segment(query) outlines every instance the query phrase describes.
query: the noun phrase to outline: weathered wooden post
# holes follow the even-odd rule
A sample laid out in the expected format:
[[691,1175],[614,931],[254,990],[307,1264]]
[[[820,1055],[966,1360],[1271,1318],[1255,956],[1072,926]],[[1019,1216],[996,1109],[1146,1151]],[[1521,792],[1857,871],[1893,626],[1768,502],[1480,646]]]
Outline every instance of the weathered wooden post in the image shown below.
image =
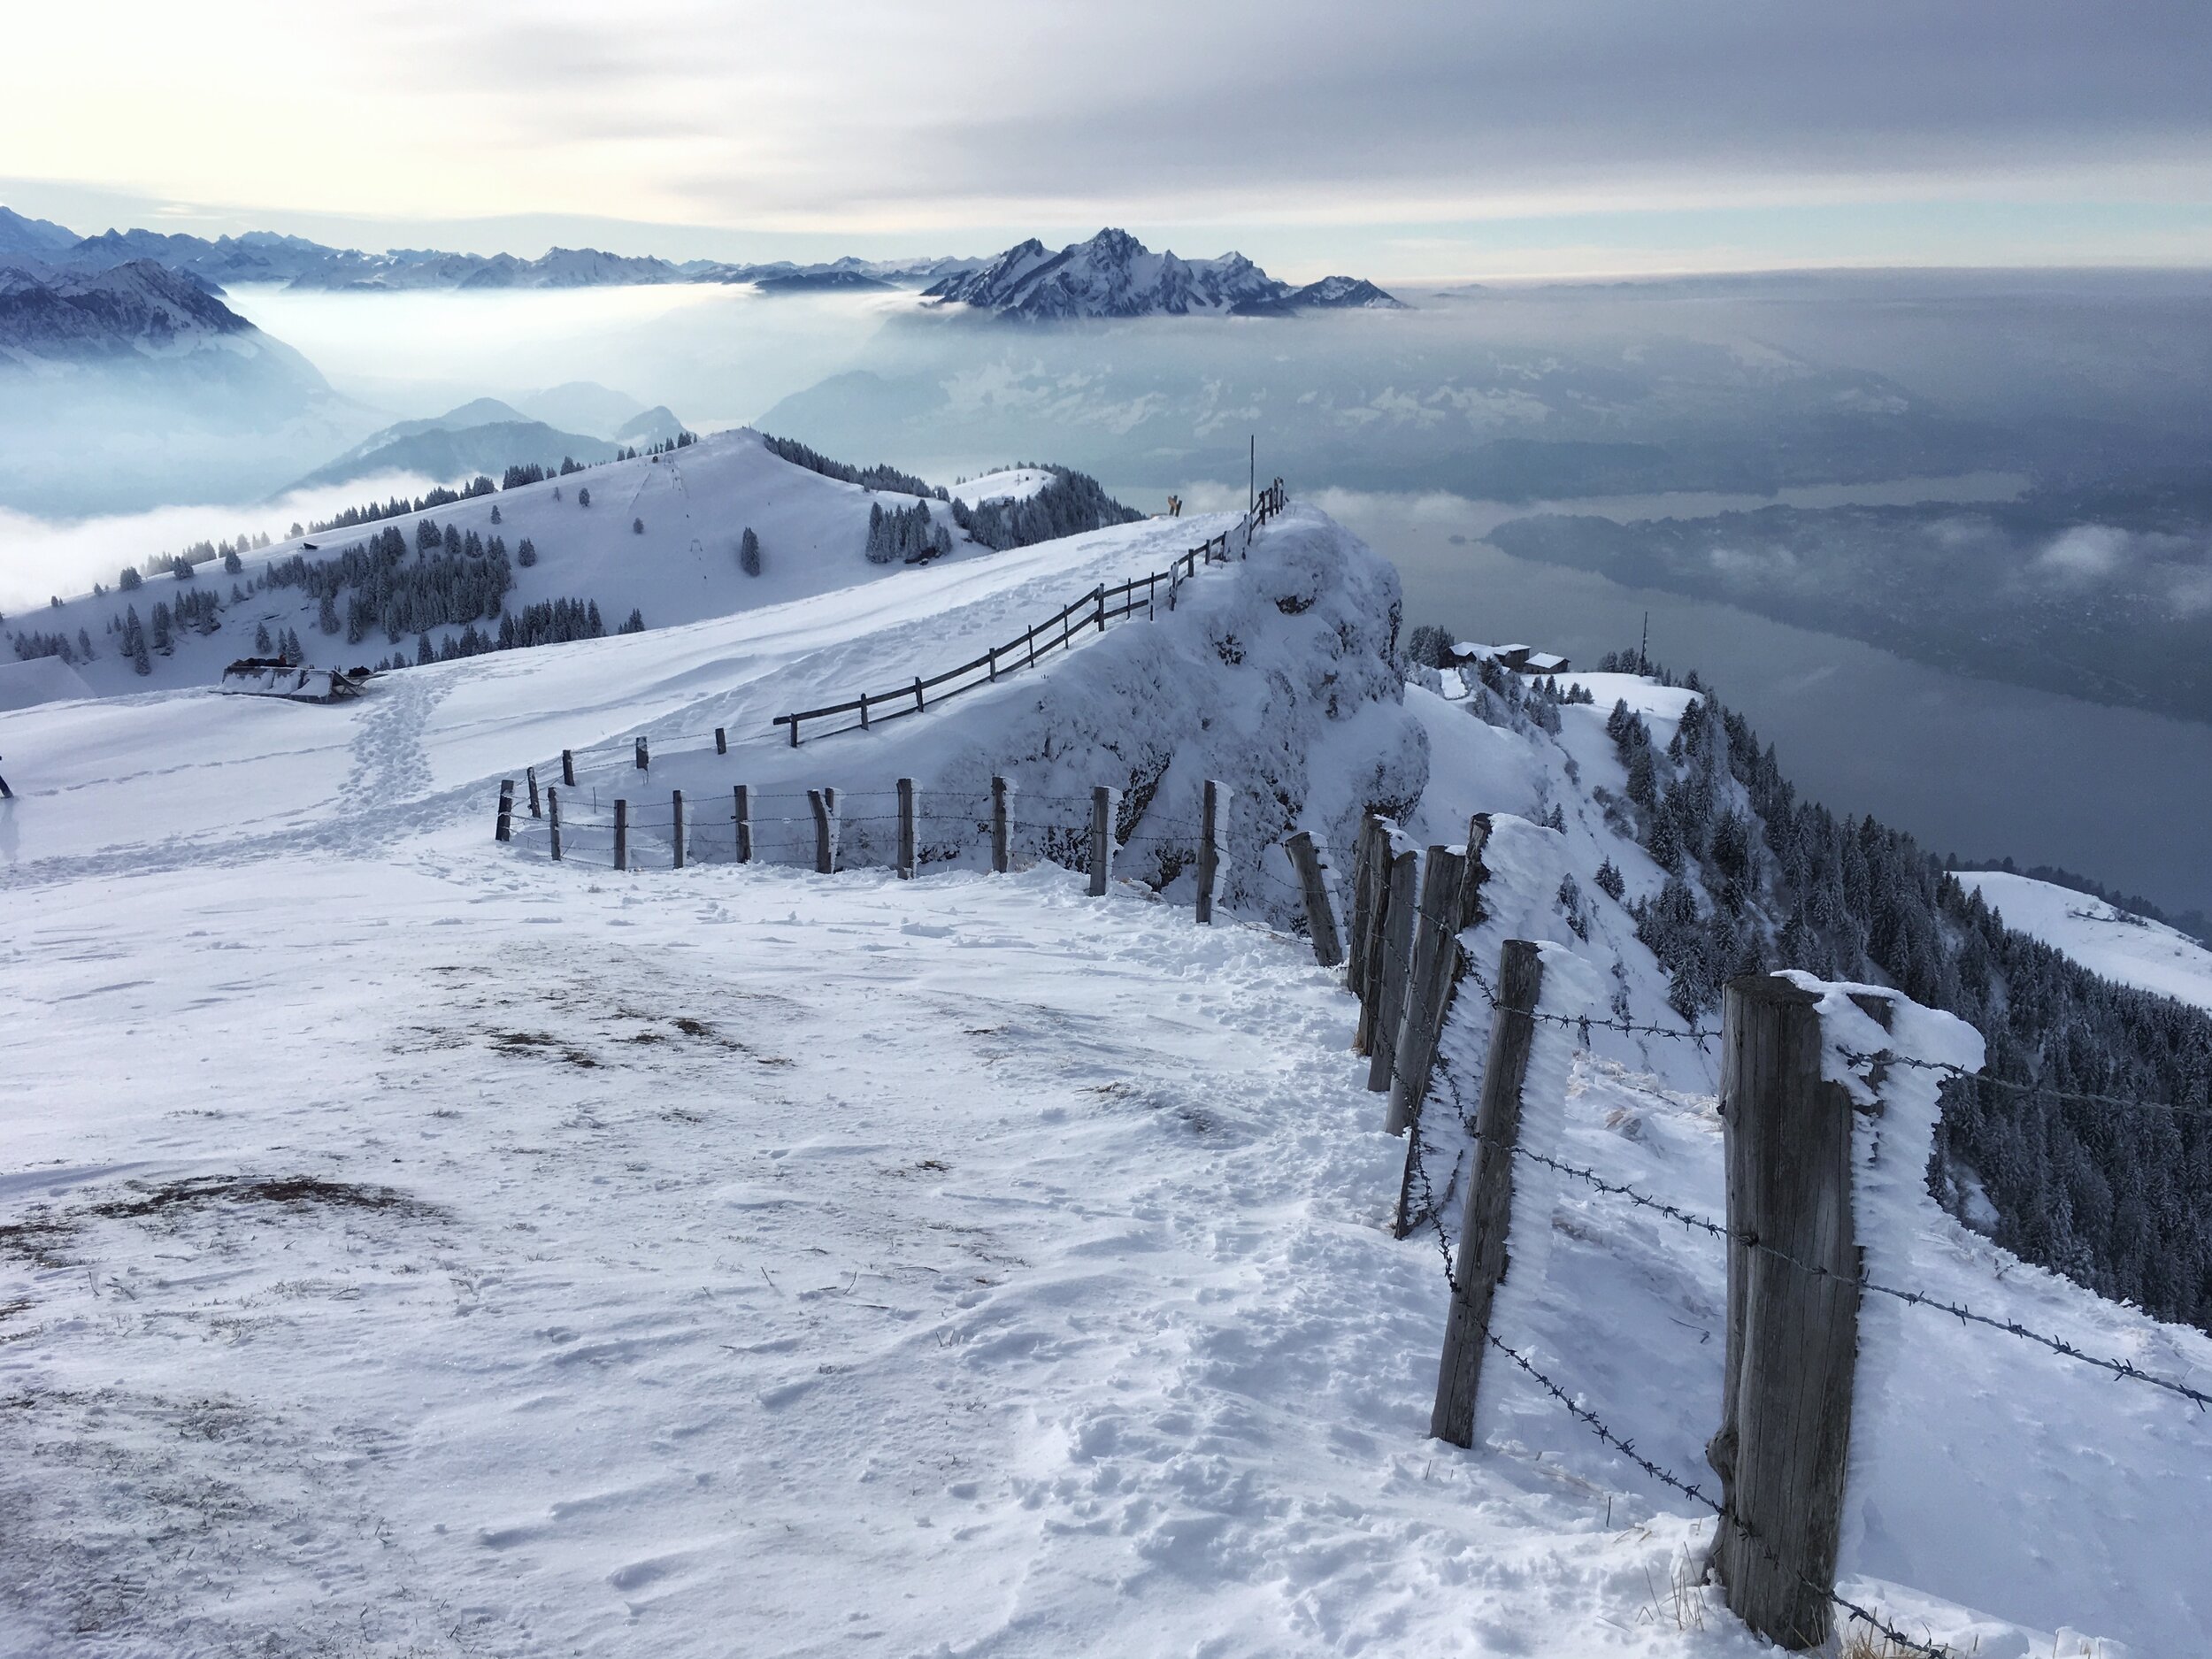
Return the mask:
[[1195,921],[1200,924],[1211,924],[1219,867],[1219,818],[1222,787],[1217,780],[1208,779],[1202,787],[1201,835],[1198,854]]
[[540,791],[534,767],[526,767],[526,773],[530,815],[534,818],[542,817],[541,807]]
[[565,749],[562,753],[563,783],[565,787],[573,787],[576,784],[572,752]]
[[503,780],[500,787],[495,828],[495,841],[507,843],[511,839],[511,829],[515,788],[514,780]]
[[1729,1230],[1727,1324],[1721,1425],[1706,1453],[1722,1484],[1722,1509],[1709,1564],[1725,1587],[1727,1605],[1756,1632],[1792,1650],[1821,1646],[1829,1637],[1852,1404],[1860,1269],[1852,1206],[1853,1106],[1843,1086],[1823,1079],[1823,1033],[1815,995],[1778,974],[1732,979],[1724,989],[1721,1093]]
[[1104,584],[1101,583],[1094,591],[1097,629],[1102,634],[1106,630],[1107,623]]
[[1089,851],[1089,893],[1091,896],[1102,896],[1107,893],[1110,878],[1112,846],[1113,789],[1105,786],[1094,787]]
[[914,677],[912,692],[916,711],[921,711],[925,709],[924,688],[921,677],[918,675]]
[[[1386,1127],[1393,1134],[1417,1121],[1427,1092],[1441,1032],[1455,998],[1463,966],[1458,934],[1480,919],[1479,887],[1487,872],[1480,861],[1490,827],[1488,815],[1479,815],[1471,823],[1467,846],[1460,851],[1432,848],[1418,909],[1405,1000],[1396,1041]],[[1406,1187],[1402,1188],[1399,1236],[1404,1236],[1414,1153],[1409,1152]]]
[[613,866],[617,871],[627,870],[627,846],[628,805],[626,799],[618,798],[614,803],[614,828]]
[[649,759],[648,741],[645,736],[641,735],[636,739],[634,765],[636,770],[649,771]]
[[896,780],[897,804],[897,873],[900,879],[913,879],[917,870],[917,846],[914,780],[909,777]]
[[714,733],[717,755],[721,756],[727,754],[726,732],[725,727],[717,726]]
[[683,869],[685,862],[685,831],[683,795],[680,790],[672,791],[672,868]]
[[809,789],[808,796],[815,827],[816,852],[816,869],[818,873],[833,873],[834,858],[831,801],[827,792],[822,789]]
[[997,677],[996,657],[998,648],[994,646],[987,648],[987,680],[994,684]]
[[1388,1090],[1395,1057],[1395,1041],[1405,1001],[1406,980],[1415,923],[1417,855],[1409,849],[1392,859],[1386,885],[1381,948],[1375,966],[1372,1016],[1366,1025],[1371,1065],[1367,1087],[1371,1093]]
[[1456,953],[1455,920],[1465,864],[1460,855],[1440,845],[1427,849],[1407,972],[1406,989],[1395,1033],[1382,1033],[1381,1039],[1394,1043],[1386,1128],[1393,1135],[1404,1132],[1417,1110],[1409,1071],[1423,1066],[1422,1084],[1426,1084],[1425,1058],[1432,1057],[1432,1034],[1425,1030],[1429,1011],[1440,1000],[1436,988],[1447,951]]
[[551,859],[557,862],[563,859],[563,847],[557,788],[549,786],[546,793],[549,818],[549,827]]
[[992,869],[995,873],[1006,874],[1010,867],[1010,845],[1009,815],[1009,786],[1005,777],[995,775],[990,783]]
[[1325,887],[1321,864],[1310,831],[1299,830],[1285,844],[1299,876],[1312,948],[1318,965],[1328,969],[1340,964],[1343,956],[1338,929]]
[[[1346,967],[1346,988],[1364,1001],[1368,963],[1375,949],[1374,927],[1380,908],[1381,891],[1387,870],[1387,833],[1379,816],[1370,811],[1362,817],[1356,849]],[[1356,1051],[1363,1051],[1356,1041]]]
[[1365,888],[1371,905],[1363,927],[1364,942],[1358,965],[1361,978],[1353,988],[1360,1002],[1353,1048],[1356,1054],[1371,1055],[1379,1016],[1395,833],[1389,821],[1378,818]]
[[740,784],[733,786],[734,840],[737,863],[750,863],[753,855],[752,831],[749,807],[749,790],[748,786]]
[[1507,1245],[1511,1219],[1512,1170],[1520,1120],[1523,1087],[1534,1031],[1533,1013],[1540,997],[1542,970],[1538,947],[1531,941],[1509,939],[1502,947],[1497,1008],[1494,1017],[1475,1128],[1474,1162],[1455,1259],[1452,1294],[1430,1431],[1432,1436],[1462,1447],[1471,1447],[1476,1400],[1492,1300],[1508,1269]]

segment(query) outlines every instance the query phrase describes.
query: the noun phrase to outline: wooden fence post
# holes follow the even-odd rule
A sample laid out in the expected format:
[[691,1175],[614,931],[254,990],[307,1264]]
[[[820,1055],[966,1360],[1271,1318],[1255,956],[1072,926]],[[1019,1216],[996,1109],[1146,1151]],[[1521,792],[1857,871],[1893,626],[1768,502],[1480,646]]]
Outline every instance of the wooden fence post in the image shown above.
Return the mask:
[[576,783],[572,751],[565,749],[562,752],[563,782],[565,787],[574,787]]
[[1010,854],[1009,815],[1009,788],[1005,777],[995,775],[990,783],[992,867],[994,873],[1005,874],[1010,870]]
[[1372,1017],[1367,1025],[1371,1065],[1367,1087],[1371,1093],[1388,1090],[1395,1057],[1395,1041],[1405,997],[1405,986],[1415,923],[1417,855],[1409,849],[1390,862],[1381,931],[1381,949],[1375,964]]
[[1472,1444],[1475,1406],[1492,1300],[1509,1266],[1506,1249],[1511,1219],[1512,1170],[1521,1115],[1522,1091],[1534,1031],[1533,1013],[1540,997],[1542,965],[1535,943],[1510,939],[1502,946],[1499,987],[1476,1122],[1474,1159],[1455,1260],[1453,1289],[1430,1429],[1431,1435],[1464,1448]]
[[750,863],[753,852],[749,787],[740,784],[733,786],[733,810],[736,857],[738,863]]
[[1344,958],[1340,936],[1325,882],[1320,861],[1310,831],[1299,830],[1285,843],[1299,875],[1313,951],[1317,964],[1325,969],[1338,966]]
[[896,780],[897,806],[897,874],[902,879],[913,879],[917,868],[917,846],[914,780],[909,777]]
[[672,791],[672,868],[682,869],[685,864],[685,832],[683,795],[680,790]]
[[617,871],[627,870],[627,799],[618,798],[614,803],[614,830],[613,866]]
[[917,675],[914,679],[912,694],[914,697],[916,711],[922,711],[925,708],[924,689],[921,677]]
[[1102,635],[1106,630],[1107,623],[1105,600],[1105,588],[1102,582],[1094,591],[1097,627]]
[[816,849],[816,869],[818,873],[833,873],[834,855],[833,840],[830,799],[823,789],[809,789],[808,795],[815,827]]
[[[1416,925],[1416,941],[1394,1059],[1387,1125],[1391,1133],[1417,1122],[1427,1092],[1442,1031],[1454,1001],[1463,965],[1457,936],[1481,918],[1479,889],[1487,872],[1480,859],[1491,827],[1488,815],[1478,815],[1471,821],[1467,844],[1460,852],[1433,848]],[[1409,1148],[1406,1185],[1402,1187],[1398,1237],[1407,1228],[1413,1153]]]
[[1381,1033],[1379,1040],[1394,1042],[1386,1129],[1390,1134],[1403,1133],[1417,1110],[1415,1091],[1425,1087],[1437,1036],[1431,1022],[1443,999],[1438,987],[1451,972],[1446,957],[1455,955],[1460,890],[1463,882],[1464,861],[1462,856],[1439,844],[1427,849],[1416,913],[1405,994],[1396,1030]]
[[726,727],[717,726],[714,731],[717,756],[727,755],[726,733]]
[[547,799],[551,858],[557,862],[563,859],[563,847],[557,788],[548,786]]
[[649,771],[649,759],[648,741],[647,738],[641,735],[636,740],[634,764],[635,769],[641,771]]
[[540,792],[534,767],[527,767],[526,772],[530,815],[534,818],[541,817]]
[[495,828],[495,841],[507,843],[511,839],[511,826],[515,789],[514,780],[503,780],[500,787]]
[[1201,837],[1198,852],[1195,919],[1198,924],[1211,924],[1213,918],[1213,909],[1219,867],[1219,811],[1221,787],[1217,780],[1205,780],[1202,790]]
[[1829,1637],[1852,1404],[1860,1271],[1852,1206],[1853,1108],[1843,1086],[1824,1080],[1822,1026],[1814,995],[1777,974],[1732,979],[1724,989],[1721,1094],[1729,1232],[1727,1325],[1721,1425],[1706,1454],[1722,1483],[1722,1509],[1709,1563],[1725,1587],[1727,1605],[1758,1634],[1793,1650],[1822,1645]]
[[1096,786],[1093,792],[1089,856],[1089,892],[1091,896],[1103,896],[1107,892],[1110,872],[1112,843],[1112,789],[1105,786]]
[[[1356,849],[1346,969],[1347,988],[1365,1002],[1368,962],[1375,948],[1374,925],[1379,912],[1382,884],[1386,876],[1387,833],[1379,815],[1370,812],[1363,814]],[[1356,1041],[1355,1052],[1364,1052],[1363,1047]]]

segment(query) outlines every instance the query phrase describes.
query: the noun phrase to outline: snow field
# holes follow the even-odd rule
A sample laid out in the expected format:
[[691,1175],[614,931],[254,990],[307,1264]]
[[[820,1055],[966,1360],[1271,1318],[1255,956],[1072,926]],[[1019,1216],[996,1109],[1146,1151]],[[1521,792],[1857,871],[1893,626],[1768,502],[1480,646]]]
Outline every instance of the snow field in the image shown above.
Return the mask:
[[2171,927],[2123,911],[2105,901],[2036,879],[2000,872],[1961,872],[1957,879],[1978,891],[2010,927],[2030,933],[2101,976],[2204,1008],[2212,1008],[2212,952]]
[[[1522,1447],[1471,1463],[1420,1440],[1444,1307],[1432,1256],[1386,1235],[1396,1154],[1343,1046],[1351,1004],[1299,942],[1120,893],[1094,903],[1065,872],[919,880],[706,868],[648,880],[580,879],[448,834],[389,858],[191,870],[24,894],[0,976],[38,1018],[6,1028],[10,1222],[0,1284],[12,1566],[4,1652],[217,1654],[265,1636],[342,1651],[780,1653],[1752,1652],[1747,1639],[1675,1629],[1671,1582],[1694,1528]],[[211,1183],[300,1178],[353,1196],[257,1201]]]
[[[1447,1294],[1435,1234],[1388,1239],[1403,1156],[1347,1045],[1353,1004],[1280,925],[1265,860],[1288,822],[1342,850],[1361,803],[1394,799],[1412,843],[1458,842],[1474,810],[1494,815],[1478,968],[1510,936],[1546,942],[1548,1009],[1670,1025],[1665,979],[1594,873],[1611,859],[1632,901],[1662,878],[1594,797],[1626,782],[1602,721],[1624,695],[1665,741],[1690,695],[1602,676],[1553,735],[1376,674],[1395,575],[1319,514],[1294,507],[1240,564],[1203,572],[1177,608],[926,714],[790,750],[768,717],[964,658],[1095,584],[1156,567],[1218,526],[1153,521],[660,632],[410,670],[338,709],[168,693],[0,715],[14,803],[0,804],[0,993],[33,1016],[0,1025],[0,1514],[11,1517],[0,1652],[409,1652],[1750,1654],[1757,1647],[1694,1578],[1710,1527],[1493,1356],[1470,1455],[1424,1439]],[[1983,1659],[2212,1650],[2193,1552],[2212,1521],[2212,1462],[2187,1405],[2007,1338],[1868,1297],[1842,1589]],[[866,826],[849,825],[844,874],[653,859],[626,877],[489,839],[495,781],[575,747],[590,789],[636,788],[630,740],[652,735],[651,799],[834,784],[856,800],[910,775],[941,804],[1005,772],[1030,803],[1141,780],[1140,835],[1190,823],[1202,780],[1232,784],[1232,917],[1200,930],[1150,842],[1133,842],[1105,902],[1048,865],[987,879],[956,838],[914,883],[889,879]],[[1718,1418],[1720,1243],[1533,1165],[1521,1170],[1499,1333],[1662,1465],[1712,1491],[1701,1449]],[[1861,1138],[1860,1217],[1873,1272],[2204,1386],[2212,1345],[2022,1265],[1942,1215],[1920,1186],[1932,1099],[1900,1071]],[[1666,1035],[1546,1026],[1531,1064],[1525,1143],[1706,1216],[1722,1213],[1715,1053]],[[1424,1144],[1447,1234],[1455,1227],[1489,1010],[1471,991],[1448,1022]],[[1956,1033],[1912,1015],[1885,1045],[1957,1060]]]

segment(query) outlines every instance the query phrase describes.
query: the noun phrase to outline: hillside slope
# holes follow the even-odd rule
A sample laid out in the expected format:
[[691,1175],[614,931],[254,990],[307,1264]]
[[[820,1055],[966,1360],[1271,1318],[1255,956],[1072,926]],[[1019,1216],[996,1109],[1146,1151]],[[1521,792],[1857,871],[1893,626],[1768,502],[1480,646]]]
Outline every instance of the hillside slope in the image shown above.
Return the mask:
[[[1093,585],[1159,567],[1210,522],[1152,520],[992,557],[953,560],[680,627],[411,669],[332,709],[163,691],[0,714],[14,803],[0,803],[0,992],[36,1017],[0,1025],[0,1502],[13,1517],[0,1652],[36,1653],[87,1627],[147,1652],[279,1645],[436,1652],[887,1652],[1747,1655],[1763,1652],[1696,1576],[1712,1527],[1502,1361],[1489,1365],[1471,1453],[1425,1438],[1447,1293],[1434,1236],[1390,1237],[1404,1153],[1347,1049],[1353,1005],[1295,937],[1276,839],[1293,822],[1336,848],[1362,806],[1388,805],[1414,844],[1457,841],[1474,810],[1494,816],[1478,966],[1509,935],[1547,941],[1547,1012],[1601,1022],[1544,1027],[1525,1093],[1528,1145],[1700,1216],[1720,1210],[1716,1046],[1670,1036],[1669,982],[1627,908],[1669,878],[1605,810],[1630,784],[1606,718],[1618,695],[1665,749],[1703,698],[1626,675],[1595,677],[1589,706],[1403,687],[1390,667],[1399,591],[1390,568],[1320,514],[1294,505],[1233,563],[1205,568],[1162,609],[928,712],[789,748],[770,717],[956,661]],[[1865,1310],[1843,1588],[1914,1633],[1989,1659],[2204,1652],[2212,1621],[2194,1561],[2212,1519],[2212,1463],[2193,1407],[1922,1308]],[[1698,1481],[1718,1409],[1722,1255],[1714,1240],[1550,1171],[1523,1179],[1497,1334],[1662,1466]],[[1959,1226],[1924,1190],[1932,1079],[1901,1070],[1862,1131],[1861,1235],[1878,1271],[2205,1387],[2212,1339],[2098,1300]],[[1489,1018],[1463,995],[1421,1144],[1447,1228]],[[1193,925],[1174,852],[1207,775],[1232,784],[1229,906],[1212,929]],[[570,858],[550,861],[542,818],[492,842],[495,784],[576,749]],[[1138,805],[1106,899],[1046,857],[1098,782]],[[819,878],[775,823],[825,783],[840,788],[847,869]],[[883,871],[885,790],[918,778],[930,842],[920,879]],[[987,877],[972,790],[993,771],[1016,780],[1018,872]],[[737,782],[758,789],[763,864],[734,866],[718,810]],[[1887,1041],[1927,1060],[1972,1058],[1953,1023],[1906,1009]],[[616,791],[637,805],[636,868],[617,876],[596,839]],[[675,872],[661,809],[678,787],[695,811],[693,861]]]
[[2034,936],[2105,978],[2212,1010],[2212,951],[2171,927],[2128,913],[2103,900],[2032,878],[2000,872],[1960,872],[1957,879],[2001,914],[2007,926]]
[[[656,628],[781,603],[890,574],[900,566],[871,565],[864,554],[872,505],[912,506],[914,497],[868,491],[789,464],[765,451],[757,433],[735,430],[658,457],[643,457],[371,524],[288,541],[245,557],[236,576],[204,563],[189,582],[157,575],[134,592],[110,591],[8,619],[4,633],[60,635],[81,659],[80,631],[92,646],[91,659],[74,665],[103,695],[214,685],[226,662],[253,652],[257,629],[296,633],[309,660],[323,665],[374,664],[394,652],[414,661],[426,632],[435,647],[472,623],[490,633],[498,627],[496,610],[393,636],[380,622],[357,639],[321,630],[319,603],[302,587],[274,587],[232,595],[293,555],[323,560],[389,527],[403,536],[413,559],[422,521],[505,544],[513,558],[528,538],[537,563],[513,565],[506,612],[561,598],[596,603],[611,634],[634,607]],[[134,609],[150,633],[154,607],[206,594],[214,603],[213,630],[175,629],[169,651],[152,650],[143,676],[122,649],[122,626]],[[739,542],[747,526],[755,529],[764,551],[762,574],[750,578],[739,568]],[[956,559],[980,553],[954,530]],[[952,531],[949,508],[932,502],[929,511]],[[1212,531],[1188,529],[1177,534],[1193,541]]]

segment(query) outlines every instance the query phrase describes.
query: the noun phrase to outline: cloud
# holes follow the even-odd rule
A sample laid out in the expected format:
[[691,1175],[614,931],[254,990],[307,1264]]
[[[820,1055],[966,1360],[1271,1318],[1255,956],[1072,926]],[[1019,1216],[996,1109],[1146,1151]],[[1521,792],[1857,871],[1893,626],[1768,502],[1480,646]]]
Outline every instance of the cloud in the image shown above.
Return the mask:
[[329,517],[343,507],[401,495],[419,495],[434,480],[409,474],[391,474],[304,490],[248,504],[204,503],[168,505],[141,512],[66,520],[39,519],[0,506],[0,610],[10,626],[38,626],[38,611],[55,594],[65,598],[87,592],[96,580],[112,588],[124,565],[139,565],[199,541],[234,541],[242,534],[265,534],[280,541],[290,524]]
[[[1830,7],[1703,0],[1654,7],[1606,0],[1374,0],[1353,12],[1333,0],[1126,0],[1116,6],[1038,6],[1026,0],[844,0],[833,8],[660,0],[641,17],[599,0],[365,0],[336,9],[209,0],[181,33],[150,0],[119,0],[97,54],[83,51],[75,13],[36,7],[12,23],[0,75],[0,150],[18,175],[115,184],[185,200],[282,204],[367,215],[586,214],[774,229],[918,229],[1026,221],[1042,226],[1463,222],[1503,214],[1939,196],[1974,188],[2009,199],[2167,199],[2200,206],[2212,192],[2212,12],[2193,0],[2092,8],[2069,0],[1876,0]],[[210,97],[209,86],[250,86],[250,98]]]
[[2132,539],[2126,531],[2109,526],[2090,524],[2072,526],[2059,534],[2034,559],[2032,567],[2067,586],[2086,586],[2103,580],[2118,572],[2130,558]]

